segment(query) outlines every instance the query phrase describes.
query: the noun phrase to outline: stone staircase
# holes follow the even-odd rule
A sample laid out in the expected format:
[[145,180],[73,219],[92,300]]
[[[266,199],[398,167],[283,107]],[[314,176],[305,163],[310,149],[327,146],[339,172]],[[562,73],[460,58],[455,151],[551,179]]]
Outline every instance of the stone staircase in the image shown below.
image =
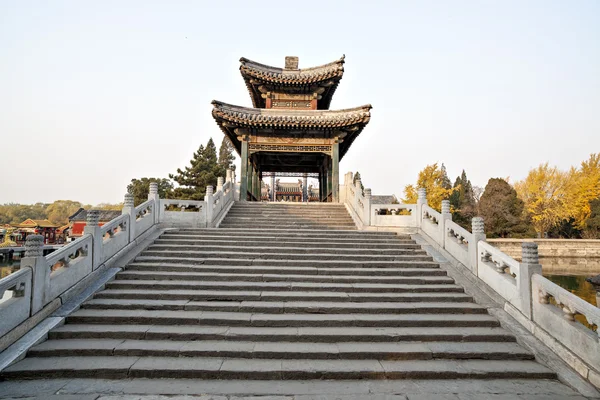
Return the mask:
[[555,379],[557,374],[535,361],[533,355],[517,344],[515,338],[454,282],[410,237],[386,232],[358,232],[343,205],[326,204],[235,204],[218,229],[182,229],[165,233],[100,292],[67,318],[66,324],[50,332],[48,340],[30,349],[27,358],[3,371],[4,379],[75,378],[165,378],[283,380],[329,379]]

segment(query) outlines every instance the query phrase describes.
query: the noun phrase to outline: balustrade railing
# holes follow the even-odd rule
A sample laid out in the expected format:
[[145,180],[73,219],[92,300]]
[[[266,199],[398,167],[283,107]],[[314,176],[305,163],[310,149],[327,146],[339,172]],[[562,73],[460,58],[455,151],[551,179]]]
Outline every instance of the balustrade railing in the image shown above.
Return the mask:
[[571,351],[574,357],[565,359],[581,374],[597,385],[600,380],[600,348],[598,332],[600,321],[600,309],[553,283],[541,275],[542,270],[537,253],[537,244],[526,242],[522,244],[522,262],[518,261],[487,243],[482,218],[473,218],[471,232],[452,221],[449,201],[442,201],[441,213],[428,205],[424,188],[418,190],[417,204],[371,204],[371,191],[367,188],[368,196],[363,195],[360,179],[355,181],[351,172],[345,176],[342,199],[361,229],[395,229],[399,231],[413,233],[419,232],[450,255],[491,288],[505,301],[504,309],[534,334],[561,355]]
[[[187,226],[203,228],[216,226],[233,202],[237,190],[232,180],[233,174],[229,170],[227,182],[223,183],[223,178],[219,178],[216,193],[212,194],[212,187],[207,188],[207,194],[204,201],[160,199],[158,195],[158,185],[151,182],[148,200],[134,208],[132,194],[125,194],[123,214],[99,227],[99,211],[89,210],[83,236],[46,256],[42,253],[43,239],[42,235],[29,235],[26,244],[26,252],[18,271],[0,280],[0,338],[9,333],[29,318],[49,307],[55,309],[62,303],[64,295],[96,270],[111,265],[121,252],[136,244],[138,240],[152,233],[160,226]],[[16,332],[12,341],[18,339]]]

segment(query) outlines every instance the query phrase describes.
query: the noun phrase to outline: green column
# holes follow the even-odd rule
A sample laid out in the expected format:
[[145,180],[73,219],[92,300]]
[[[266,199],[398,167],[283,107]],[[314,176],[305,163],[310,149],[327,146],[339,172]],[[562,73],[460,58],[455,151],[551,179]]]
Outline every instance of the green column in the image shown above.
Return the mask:
[[332,147],[332,201],[336,203],[339,202],[339,143],[335,142]]
[[248,157],[248,142],[244,139],[241,144],[241,170],[240,177],[241,181],[240,186],[240,201],[246,201],[247,197],[248,185],[248,166],[249,162]]
[[328,201],[329,195],[332,191],[332,173],[331,162],[331,158],[328,157],[327,162],[327,194],[326,201]]

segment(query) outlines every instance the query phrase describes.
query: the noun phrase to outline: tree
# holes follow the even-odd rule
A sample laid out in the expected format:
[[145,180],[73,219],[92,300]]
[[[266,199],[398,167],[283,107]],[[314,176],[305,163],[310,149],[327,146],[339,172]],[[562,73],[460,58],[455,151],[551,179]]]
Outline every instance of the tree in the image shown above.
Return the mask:
[[[134,199],[134,203],[136,206],[146,201],[148,198],[150,183],[154,182],[158,184],[158,193],[160,198],[168,198],[173,188],[173,183],[169,179],[163,178],[150,178],[144,177],[140,179],[133,178],[127,188],[127,192],[133,195]],[[111,209],[110,207],[105,209]]]
[[452,210],[453,210],[453,221],[466,229],[470,229],[471,221],[474,216],[476,216],[477,207],[472,185],[465,172],[463,169],[461,176],[457,177],[453,187],[455,189],[449,198]]
[[63,225],[68,223],[68,217],[72,215],[79,210],[83,206],[80,202],[68,200],[58,200],[49,205],[48,205],[45,211],[46,213],[46,218],[53,222],[53,223]]
[[14,203],[7,203],[9,204],[0,205],[0,224],[17,224],[22,222],[28,218],[35,219],[46,219],[46,209],[49,204],[41,203],[37,203],[33,205],[26,205]]
[[180,186],[173,190],[173,198],[196,200],[203,200],[206,192],[206,186],[210,185],[216,186],[218,176],[223,176],[224,172],[218,164],[217,159],[216,148],[211,137],[205,148],[202,144],[190,160],[190,165],[183,170],[177,168],[177,174],[170,174],[169,177],[177,182]]
[[600,198],[596,198],[590,202],[590,215],[586,222],[584,234],[585,238],[589,238],[600,239]]
[[506,180],[499,178],[492,178],[488,182],[479,202],[479,215],[483,217],[485,225],[485,229],[487,237],[522,237],[533,236],[534,232],[529,228],[528,220],[524,220],[523,214],[524,206],[523,200],[519,199],[515,190]]
[[572,168],[569,174],[569,178],[571,181],[569,199],[572,209],[575,228],[585,229],[587,220],[591,216],[591,202],[600,197],[600,153],[598,154],[591,154],[589,159],[581,163],[580,169]]
[[564,219],[568,219],[572,215],[573,205],[569,200],[571,195],[569,185],[573,182],[570,178],[570,174],[560,171],[555,167],[551,167],[546,163],[531,170],[526,178],[522,181],[516,183],[515,188],[519,197],[522,199],[525,205],[525,209],[531,217],[533,225],[540,238],[550,229]]
[[441,201],[449,199],[451,195],[455,192],[456,188],[453,188],[445,172],[445,167],[440,168],[436,162],[435,164],[426,166],[423,170],[419,172],[418,179],[416,185],[407,185],[404,190],[405,197],[402,202],[409,203],[416,203],[418,197],[417,194],[417,188],[426,188],[427,198],[429,206],[439,211],[441,210]]
[[229,138],[225,135],[224,137],[219,150],[218,163],[222,169],[224,175],[227,169],[235,170],[235,166],[234,161],[235,161],[235,157],[234,153],[235,149]]

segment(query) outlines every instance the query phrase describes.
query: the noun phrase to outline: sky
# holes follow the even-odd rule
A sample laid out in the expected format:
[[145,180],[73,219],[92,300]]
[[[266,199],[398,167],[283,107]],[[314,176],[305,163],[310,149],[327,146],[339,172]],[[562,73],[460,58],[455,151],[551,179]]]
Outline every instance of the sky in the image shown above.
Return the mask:
[[334,109],[373,104],[371,121],[339,164],[341,176],[348,171],[360,171],[365,186],[375,194],[395,194],[402,198],[403,186],[415,182],[419,171],[430,163],[444,163],[452,181],[464,169],[474,185],[484,186],[491,177],[509,177],[512,183],[525,177],[530,169],[546,161],[565,170],[600,151],[600,1],[590,0],[566,1],[543,0],[431,1],[311,1],[293,2],[219,1],[59,1],[0,0],[0,203],[32,203],[68,199],[90,204],[121,202],[131,178],[165,177],[188,164],[194,151],[212,137],[218,147],[223,137],[211,114],[213,100],[251,107],[250,97],[239,72],[239,57],[283,68],[285,55],[300,56],[300,68],[325,64],[346,55],[345,72],[330,107]]

